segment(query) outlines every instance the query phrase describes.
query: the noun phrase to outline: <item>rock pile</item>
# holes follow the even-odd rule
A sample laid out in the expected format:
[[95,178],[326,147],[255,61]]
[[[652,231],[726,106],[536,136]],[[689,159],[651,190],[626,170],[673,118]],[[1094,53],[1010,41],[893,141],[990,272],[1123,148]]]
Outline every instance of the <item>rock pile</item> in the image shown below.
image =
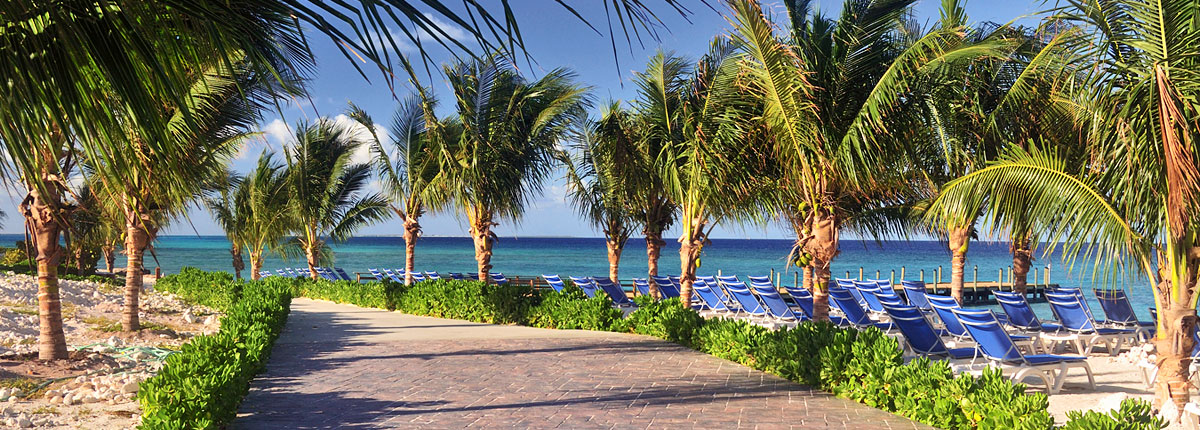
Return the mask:
[[69,405],[98,403],[102,402],[113,404],[132,402],[135,398],[140,383],[153,375],[147,370],[107,375],[98,375],[93,377],[83,376],[78,377],[57,389],[47,391],[43,396],[52,404],[60,404]]

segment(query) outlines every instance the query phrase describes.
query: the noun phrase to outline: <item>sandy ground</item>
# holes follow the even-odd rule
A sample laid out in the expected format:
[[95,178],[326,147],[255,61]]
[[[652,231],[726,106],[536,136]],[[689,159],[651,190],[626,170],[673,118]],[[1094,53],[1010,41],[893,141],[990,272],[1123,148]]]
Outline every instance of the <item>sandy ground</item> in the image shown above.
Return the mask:
[[153,291],[154,276],[145,277],[146,289],[141,296],[141,321],[144,329],[135,333],[119,332],[119,323],[124,300],[121,287],[91,282],[61,281],[65,334],[72,354],[70,359],[46,362],[36,360],[36,339],[38,332],[35,277],[0,273],[0,428],[91,429],[127,429],[136,427],[141,411],[135,399],[138,383],[152,376],[161,368],[162,358],[196,335],[216,331],[219,316],[211,309],[188,305],[171,295]]

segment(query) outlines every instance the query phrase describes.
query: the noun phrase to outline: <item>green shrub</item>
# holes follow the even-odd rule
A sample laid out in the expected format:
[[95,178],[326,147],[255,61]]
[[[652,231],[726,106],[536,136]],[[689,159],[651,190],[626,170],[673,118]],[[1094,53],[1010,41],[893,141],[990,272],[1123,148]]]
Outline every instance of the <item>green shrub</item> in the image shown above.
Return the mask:
[[504,324],[524,323],[529,309],[536,300],[532,287],[526,285],[506,284],[502,285],[488,284],[478,281],[452,280],[423,281],[414,285],[399,298],[396,309],[409,314],[458,319],[487,323]]
[[1126,399],[1121,404],[1119,408],[1108,413],[1072,411],[1068,412],[1068,422],[1061,428],[1065,430],[1158,430],[1166,427],[1167,423],[1159,418],[1152,412],[1150,404],[1144,401],[1136,399]]
[[360,283],[349,281],[312,280],[304,277],[300,282],[296,283],[293,288],[293,294],[298,297],[305,297],[371,308],[387,309],[390,295],[398,294],[396,288],[403,288],[402,285],[390,281],[380,282]]
[[182,347],[179,353],[170,355],[158,374],[140,384],[138,397],[142,410],[141,429],[213,429],[222,428],[232,421],[254,375],[261,371],[271,351],[271,346],[282,330],[288,315],[293,281],[280,278],[267,278],[266,280],[247,283],[234,294],[233,304],[222,319],[220,330],[215,334],[196,337]]
[[636,302],[640,307],[619,323],[618,331],[629,332],[653,336],[691,347],[693,342],[693,336],[700,326],[704,324],[704,320],[696,311],[683,307],[680,300],[676,298],[655,302],[651,300],[643,299],[639,296]]
[[[244,284],[242,281],[235,280],[232,274],[225,272],[210,272],[190,267],[183,267],[178,274],[164,276],[156,282],[155,288],[160,291],[169,292],[178,296],[186,302],[205,306],[220,310],[225,310],[230,308],[240,294]],[[292,281],[287,279],[274,277],[269,277],[264,279],[283,281]]]
[[539,303],[532,307],[529,311],[527,320],[529,325],[536,327],[562,329],[577,329],[607,331],[618,329],[623,315],[622,311],[613,307],[610,300],[606,297],[587,298],[581,290],[573,285],[567,285],[562,292],[548,291],[541,294]]

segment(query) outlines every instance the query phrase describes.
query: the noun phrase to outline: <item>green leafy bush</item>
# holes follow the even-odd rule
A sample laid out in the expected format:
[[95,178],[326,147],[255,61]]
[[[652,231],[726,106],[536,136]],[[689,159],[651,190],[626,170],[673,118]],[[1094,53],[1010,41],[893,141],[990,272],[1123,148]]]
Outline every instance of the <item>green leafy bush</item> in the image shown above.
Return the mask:
[[477,281],[451,280],[438,280],[417,283],[399,297],[396,309],[409,314],[458,319],[487,323],[504,324],[524,323],[530,308],[537,299],[531,286],[526,285],[506,284],[502,285],[488,284]]
[[622,311],[613,307],[610,300],[606,297],[587,298],[581,290],[573,285],[567,285],[561,292],[549,291],[543,292],[540,296],[540,302],[530,309],[527,320],[529,325],[536,327],[562,329],[577,329],[607,331],[617,329],[623,315]]
[[694,334],[704,323],[704,319],[694,311],[684,308],[678,298],[655,302],[651,300],[638,300],[639,307],[619,324],[618,331],[629,332],[653,336],[691,347]]
[[[241,293],[244,283],[234,279],[233,275],[225,272],[210,272],[190,267],[183,267],[179,274],[164,276],[156,282],[155,288],[160,291],[169,292],[178,296],[185,301],[221,310],[229,309]],[[289,281],[283,278],[268,277],[267,280]]]
[[138,398],[142,409],[141,429],[211,429],[222,428],[232,421],[254,375],[261,371],[271,351],[271,347],[285,325],[290,306],[292,281],[280,278],[269,278],[262,281],[251,282],[238,289],[217,333],[194,338],[182,347],[179,353],[169,356],[159,374],[139,384]]
[[400,293],[397,288],[403,288],[402,285],[392,282],[375,282],[362,284],[351,281],[341,281],[313,280],[304,277],[300,282],[295,283],[293,290],[294,295],[352,305],[371,308],[388,309],[388,304],[394,302],[388,298]]
[[1144,401],[1136,399],[1125,399],[1118,409],[1107,413],[1072,411],[1068,412],[1069,421],[1061,428],[1065,430],[1158,430],[1166,427],[1167,423],[1155,416],[1151,410],[1150,404]]

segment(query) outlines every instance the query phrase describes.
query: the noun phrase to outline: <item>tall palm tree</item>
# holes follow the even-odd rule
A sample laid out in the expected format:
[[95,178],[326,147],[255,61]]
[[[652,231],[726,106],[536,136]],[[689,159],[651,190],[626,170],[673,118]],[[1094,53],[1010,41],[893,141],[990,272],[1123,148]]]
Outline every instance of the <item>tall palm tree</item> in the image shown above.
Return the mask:
[[[274,77],[261,74],[244,61],[227,63],[215,58],[213,64],[197,72],[189,94],[179,102],[163,101],[160,115],[168,118],[166,122],[175,150],[183,152],[190,161],[185,168],[167,169],[155,162],[154,145],[145,144],[152,136],[133,135],[121,140],[127,143],[121,151],[127,155],[118,161],[88,158],[88,167],[109,199],[119,203],[125,222],[125,253],[127,257],[125,298],[126,302],[122,322],[123,330],[131,331],[140,329],[138,303],[143,281],[144,254],[165,222],[183,213],[191,203],[211,191],[228,177],[227,164],[242,143],[253,134],[249,130],[258,119],[258,112],[262,105],[277,96],[289,93],[292,89],[273,84]],[[130,127],[130,133],[136,133],[138,128]]]
[[426,211],[440,209],[446,205],[448,198],[447,190],[442,183],[446,178],[441,167],[444,159],[446,140],[457,136],[452,125],[440,123],[434,112],[436,101],[427,95],[427,90],[422,88],[414,95],[404,100],[394,114],[388,135],[392,137],[389,144],[384,144],[378,137],[375,124],[371,117],[356,106],[351,105],[349,116],[364,126],[371,134],[371,153],[375,162],[375,169],[381,179],[385,194],[391,199],[390,210],[404,222],[405,258],[405,284],[412,284],[415,265],[415,248],[421,233],[420,218]]
[[365,132],[357,129],[358,124],[341,124],[327,118],[319,118],[313,125],[297,124],[294,146],[287,150],[287,185],[297,243],[305,256],[312,279],[319,279],[316,268],[323,263],[322,254],[327,245],[325,240],[344,241],[360,228],[382,221],[388,217],[388,201],[380,193],[364,193],[371,176],[371,165],[364,163],[355,163],[352,159],[354,152],[369,139]]
[[776,143],[776,153],[785,174],[785,195],[793,199],[782,206],[804,210],[803,235],[798,238],[813,273],[814,310],[818,319],[827,318],[828,306],[826,287],[830,278],[830,264],[838,253],[838,235],[848,217],[847,208],[855,206],[878,184],[896,180],[898,157],[903,155],[894,133],[888,132],[892,114],[909,100],[901,96],[910,92],[917,78],[931,68],[988,51],[988,46],[952,49],[962,37],[960,30],[938,29],[908,44],[902,33],[902,17],[908,12],[911,0],[879,2],[859,0],[847,0],[837,20],[810,13],[808,0],[786,1],[791,25],[789,34],[782,38],[776,36],[771,22],[755,1],[734,1],[734,38],[746,53],[745,71],[753,82],[746,90],[761,100],[763,124]]
[[[1078,162],[1055,149],[1010,147],[996,162],[948,184],[932,209],[984,208],[988,216],[1003,220],[1018,217],[1027,221],[1032,231],[1042,231],[1050,239],[1044,252],[1050,252],[1060,241],[1069,264],[1080,257],[1094,260],[1093,277],[1104,283],[1127,271],[1150,280],[1160,321],[1156,335],[1159,366],[1155,402],[1162,406],[1173,401],[1176,412],[1189,400],[1188,357],[1192,349],[1200,275],[1200,220],[1195,216],[1200,203],[1200,152],[1194,144],[1200,137],[1200,102],[1196,77],[1200,69],[1197,41],[1200,31],[1194,24],[1198,13],[1192,2],[1158,2],[1124,0],[1104,3],[1071,2],[1046,24],[1053,27],[1072,26],[1073,38],[1066,43],[1077,52],[1065,62],[1088,74],[1078,81],[1087,85],[1076,97],[1078,126],[1086,130],[1089,156]],[[1079,76],[1073,73],[1064,78],[1064,86]]]
[[637,157],[635,144],[621,132],[611,133],[609,128],[620,110],[619,103],[611,103],[603,113],[600,122],[582,120],[577,124],[576,135],[572,140],[576,142],[573,157],[567,159],[567,175],[568,197],[584,218],[603,232],[606,245],[610,279],[615,283],[619,283],[619,266],[624,247],[632,232],[635,214],[633,210],[637,188],[634,178],[638,174],[630,160]]
[[574,84],[574,74],[565,69],[553,69],[536,81],[530,82],[520,75],[504,57],[494,54],[484,58],[447,67],[445,72],[456,97],[456,107],[462,131],[457,140],[449,145],[450,161],[446,167],[449,171],[447,187],[452,190],[456,204],[466,217],[474,246],[480,280],[487,282],[495,236],[493,230],[499,219],[518,220],[530,198],[540,191],[545,180],[561,158],[558,144],[589,105],[588,89]]

